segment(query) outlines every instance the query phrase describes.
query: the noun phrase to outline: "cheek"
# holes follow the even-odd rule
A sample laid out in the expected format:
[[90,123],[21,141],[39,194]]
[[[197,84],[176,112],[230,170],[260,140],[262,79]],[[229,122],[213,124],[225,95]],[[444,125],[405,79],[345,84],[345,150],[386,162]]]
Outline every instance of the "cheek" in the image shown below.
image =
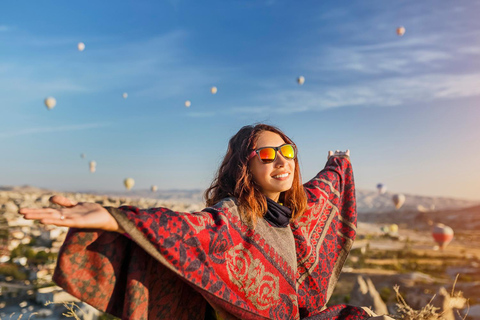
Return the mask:
[[261,170],[256,163],[255,164],[251,164],[249,165],[249,169],[252,179],[258,184],[260,181],[261,174]]
[[252,177],[255,182],[260,186],[262,186],[266,181],[269,177],[269,168],[268,164],[263,164],[259,165],[256,163],[254,164],[249,166]]
[[293,162],[291,166],[291,174],[292,172],[291,179],[292,183],[293,183],[295,175],[295,163]]

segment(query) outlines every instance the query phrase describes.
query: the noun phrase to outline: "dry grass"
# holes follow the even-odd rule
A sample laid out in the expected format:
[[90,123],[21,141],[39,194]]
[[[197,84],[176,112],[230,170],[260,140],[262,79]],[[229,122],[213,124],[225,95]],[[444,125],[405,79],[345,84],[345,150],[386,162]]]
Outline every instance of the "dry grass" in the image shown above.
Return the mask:
[[[393,287],[396,294],[397,301],[397,305],[398,319],[405,320],[445,320],[444,316],[445,311],[441,312],[440,308],[434,306],[432,303],[436,296],[437,295],[433,295],[430,301],[421,310],[416,310],[409,306],[404,299],[400,293],[399,290],[400,287],[397,285]],[[455,286],[459,276],[458,274],[453,285],[451,295],[450,293],[450,298],[455,299],[463,299],[463,293],[460,291],[455,292]],[[465,320],[468,314],[469,307],[467,299],[467,311],[463,319],[457,309],[458,316],[464,320]]]
[[[82,311],[83,314],[83,310],[73,302],[64,302],[62,303],[67,310],[67,312],[61,314],[69,318],[74,318],[77,320],[81,320],[81,319],[77,314],[75,309]],[[48,301],[45,303],[45,307],[46,306],[53,304],[61,304]]]
[[[39,313],[32,313],[28,318],[28,320],[34,315],[36,315]],[[13,319],[12,318],[15,314],[15,312],[11,314],[9,318],[9,320]],[[18,318],[15,320],[20,320],[23,316],[21,313]],[[1,316],[0,319],[1,320],[2,320]]]

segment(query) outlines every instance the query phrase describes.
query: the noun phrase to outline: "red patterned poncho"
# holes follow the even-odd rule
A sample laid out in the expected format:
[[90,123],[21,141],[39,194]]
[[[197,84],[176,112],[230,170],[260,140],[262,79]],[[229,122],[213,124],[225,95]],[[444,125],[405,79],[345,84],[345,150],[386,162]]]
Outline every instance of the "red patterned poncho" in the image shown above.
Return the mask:
[[53,280],[68,292],[95,307],[124,319],[204,319],[207,302],[212,306],[218,319],[368,319],[368,315],[363,309],[344,305],[325,308],[355,237],[356,223],[355,191],[351,166],[348,157],[331,157],[324,170],[304,185],[308,200],[308,209],[302,217],[285,228],[271,227],[266,220],[260,219],[253,231],[243,221],[234,198],[225,199],[214,206],[195,213],[174,212],[166,208],[154,208],[143,210],[133,207],[107,208],[130,237],[116,233],[95,230],[71,229],[60,252]]

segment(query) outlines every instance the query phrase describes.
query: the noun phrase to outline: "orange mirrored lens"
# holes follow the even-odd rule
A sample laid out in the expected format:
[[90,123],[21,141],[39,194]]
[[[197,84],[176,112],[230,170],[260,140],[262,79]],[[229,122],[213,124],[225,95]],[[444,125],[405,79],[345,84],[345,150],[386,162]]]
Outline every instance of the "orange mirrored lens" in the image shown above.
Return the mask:
[[258,155],[259,153],[260,159],[264,162],[270,162],[274,161],[276,154],[276,150],[272,148],[265,148],[260,150],[259,149]]
[[285,145],[280,148],[280,150],[281,154],[287,159],[294,159],[295,157],[295,150],[293,146],[291,145]]

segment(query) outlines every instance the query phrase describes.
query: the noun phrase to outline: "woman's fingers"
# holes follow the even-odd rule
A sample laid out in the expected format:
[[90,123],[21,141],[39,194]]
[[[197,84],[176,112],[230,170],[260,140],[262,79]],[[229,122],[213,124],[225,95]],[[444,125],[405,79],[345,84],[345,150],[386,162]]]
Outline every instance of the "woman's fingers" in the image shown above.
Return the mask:
[[25,215],[38,216],[48,214],[46,215],[50,215],[54,213],[59,211],[59,210],[51,208],[21,208],[19,211],[20,214]]
[[342,156],[347,155],[345,156],[350,156],[350,150],[348,149],[345,151],[336,150],[335,152],[331,151],[328,151],[328,158],[330,158],[332,156]]
[[23,208],[19,210],[20,214],[24,215],[24,218],[30,220],[41,220],[47,218],[56,218],[60,219],[64,215],[63,214],[60,210],[52,209],[53,208],[33,209]]
[[57,195],[54,195],[49,199],[52,203],[60,205],[66,207],[73,207],[77,205],[78,203],[65,197]]
[[50,218],[42,219],[39,221],[43,224],[47,224],[50,225],[52,224],[57,226],[70,227],[77,227],[79,226],[75,222],[70,219],[66,217],[63,219],[56,219]]
[[62,196],[54,196],[49,200],[53,203],[63,206],[63,208],[56,209],[52,208],[32,209],[34,208],[21,208],[18,212],[23,215],[25,219],[36,220],[44,224],[80,228],[102,229],[108,231],[122,232],[122,230],[113,216],[103,207],[100,204],[84,202],[78,203]]

